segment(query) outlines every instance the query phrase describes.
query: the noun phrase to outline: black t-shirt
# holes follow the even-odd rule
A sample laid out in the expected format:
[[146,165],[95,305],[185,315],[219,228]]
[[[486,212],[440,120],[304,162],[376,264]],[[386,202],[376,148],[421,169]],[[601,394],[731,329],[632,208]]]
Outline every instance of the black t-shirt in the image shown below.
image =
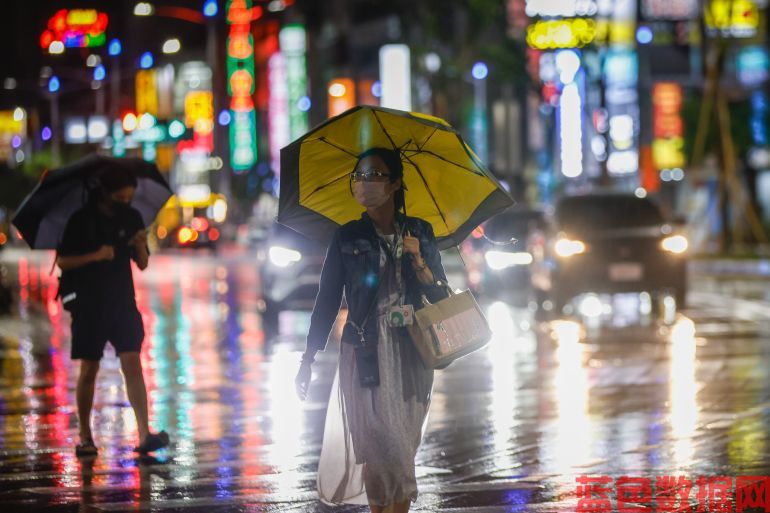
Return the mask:
[[133,248],[127,243],[137,232],[145,227],[140,213],[135,208],[128,208],[123,212],[110,216],[103,214],[93,202],[72,214],[66,226],[58,251],[59,256],[74,256],[95,252],[104,245],[114,246],[115,256],[112,261],[95,262],[62,273],[62,280],[71,284],[77,292],[78,302],[96,308],[124,307],[135,303],[135,294],[130,261],[135,257]]

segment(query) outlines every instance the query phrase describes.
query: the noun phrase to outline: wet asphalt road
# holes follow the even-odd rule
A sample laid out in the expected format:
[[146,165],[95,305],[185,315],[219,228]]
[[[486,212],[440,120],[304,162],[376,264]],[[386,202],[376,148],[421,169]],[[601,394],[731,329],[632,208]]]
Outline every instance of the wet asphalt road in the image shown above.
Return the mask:
[[[292,383],[308,324],[307,313],[290,312],[282,316],[279,336],[266,341],[258,309],[260,286],[251,254],[155,256],[148,271],[137,278],[138,301],[148,334],[143,351],[152,425],[172,434],[173,446],[150,459],[137,460],[131,450],[136,441],[133,414],[127,403],[116,359],[111,354],[103,361],[96,398],[95,439],[102,452],[95,460],[81,462],[73,455],[77,432],[74,405],[75,366],[69,359],[69,319],[51,299],[56,291],[47,253],[5,253],[11,280],[19,284],[18,311],[13,317],[0,317],[0,512],[148,511],[169,512],[251,511],[264,512],[367,511],[354,507],[329,508],[316,501],[315,477],[326,405],[336,362],[336,343],[319,356],[308,402],[296,400]],[[496,336],[487,348],[438,373],[428,427],[417,461],[420,496],[413,511],[472,512],[577,511],[576,477],[582,476],[641,477],[770,476],[770,288],[767,281],[724,279],[701,276],[692,278],[691,308],[672,317],[670,325],[645,318],[631,297],[619,300],[598,329],[591,320],[536,322],[529,311],[498,303],[484,305]]]

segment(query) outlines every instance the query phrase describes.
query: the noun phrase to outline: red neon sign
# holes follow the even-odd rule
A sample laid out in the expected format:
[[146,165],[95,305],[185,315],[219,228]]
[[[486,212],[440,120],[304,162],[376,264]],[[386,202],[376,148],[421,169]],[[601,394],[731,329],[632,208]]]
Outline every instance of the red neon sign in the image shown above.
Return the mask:
[[106,41],[105,33],[108,23],[108,17],[105,13],[99,12],[94,9],[75,9],[71,10],[61,9],[48,21],[47,29],[41,34],[40,44],[43,49],[47,50],[53,42],[59,41],[66,47],[92,47],[104,45]]

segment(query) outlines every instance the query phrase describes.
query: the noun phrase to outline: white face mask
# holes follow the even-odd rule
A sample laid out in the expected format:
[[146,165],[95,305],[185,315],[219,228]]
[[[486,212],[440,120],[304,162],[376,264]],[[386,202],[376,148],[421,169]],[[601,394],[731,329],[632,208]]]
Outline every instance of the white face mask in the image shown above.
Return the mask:
[[376,208],[381,206],[387,202],[390,196],[385,189],[390,184],[387,182],[355,182],[353,185],[353,195],[357,202],[363,206],[369,208]]

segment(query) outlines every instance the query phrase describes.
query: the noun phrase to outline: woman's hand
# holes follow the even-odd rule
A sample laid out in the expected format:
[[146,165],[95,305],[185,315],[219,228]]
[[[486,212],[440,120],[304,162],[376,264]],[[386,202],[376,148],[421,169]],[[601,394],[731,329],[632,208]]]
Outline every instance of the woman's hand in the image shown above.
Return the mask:
[[422,259],[420,251],[420,243],[418,238],[411,236],[411,234],[407,232],[404,236],[403,241],[403,250],[405,254],[410,254],[414,256],[415,260],[420,260]]
[[312,374],[312,362],[303,359],[295,379],[295,386],[298,397],[304,401],[306,398]]

